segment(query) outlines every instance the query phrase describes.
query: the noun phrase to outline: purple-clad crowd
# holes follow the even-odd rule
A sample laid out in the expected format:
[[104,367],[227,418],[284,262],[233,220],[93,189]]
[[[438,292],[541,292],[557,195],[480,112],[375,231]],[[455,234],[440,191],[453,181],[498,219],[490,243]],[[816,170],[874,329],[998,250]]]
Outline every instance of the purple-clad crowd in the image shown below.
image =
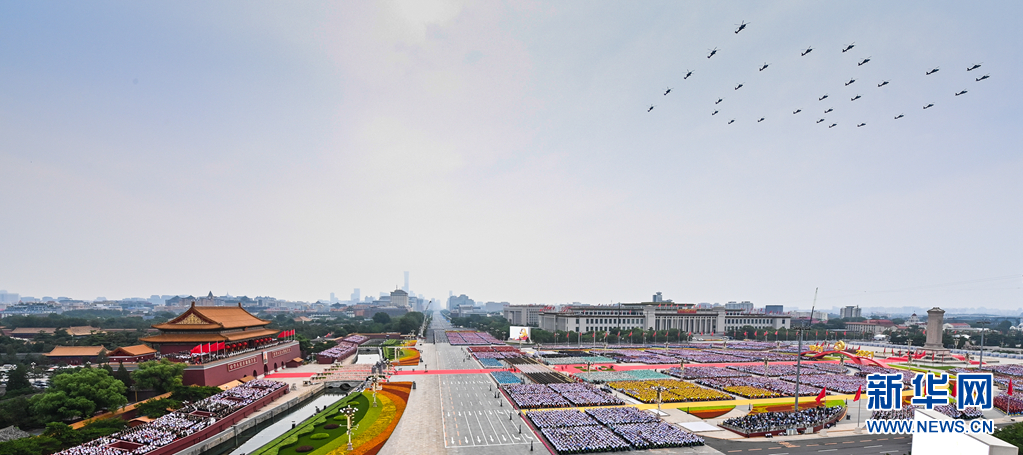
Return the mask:
[[454,345],[480,345],[501,344],[501,342],[488,333],[472,331],[446,331],[445,333],[449,344]]
[[703,438],[660,420],[654,416],[632,407],[620,408],[596,408],[582,412],[575,410],[534,411],[527,414],[530,419],[559,454],[579,454],[584,453],[670,447],[683,447],[704,444]]
[[318,353],[316,355],[332,359],[336,362],[343,360],[355,354],[358,349],[358,344],[345,341],[341,341],[335,346]]
[[506,392],[520,409],[552,408],[576,406],[596,406],[617,405],[624,404],[621,400],[609,393],[602,391],[591,385],[578,383],[553,383],[549,384],[515,384],[503,386]]

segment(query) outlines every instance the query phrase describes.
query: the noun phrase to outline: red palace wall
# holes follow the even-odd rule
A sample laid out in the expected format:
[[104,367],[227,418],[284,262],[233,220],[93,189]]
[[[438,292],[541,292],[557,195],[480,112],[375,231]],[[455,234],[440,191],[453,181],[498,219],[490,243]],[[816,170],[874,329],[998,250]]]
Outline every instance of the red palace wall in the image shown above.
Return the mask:
[[284,387],[275,391],[269,395],[218,421],[213,425],[204,429],[199,432],[177,440],[167,445],[150,452],[145,455],[170,455],[192,446],[212,436],[227,430],[242,420],[288,392],[289,387]]
[[183,381],[184,385],[196,385],[217,386],[247,376],[259,376],[284,367],[285,363],[301,356],[298,342],[293,342],[238,356],[232,357],[201,365],[189,365],[184,372]]

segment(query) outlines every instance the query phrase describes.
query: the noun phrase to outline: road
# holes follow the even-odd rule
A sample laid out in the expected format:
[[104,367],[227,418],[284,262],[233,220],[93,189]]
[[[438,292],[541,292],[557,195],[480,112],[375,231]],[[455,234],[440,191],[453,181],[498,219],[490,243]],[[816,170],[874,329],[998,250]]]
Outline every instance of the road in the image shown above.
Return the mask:
[[910,452],[912,438],[908,435],[870,435],[865,433],[861,435],[842,437],[833,437],[787,441],[773,441],[760,439],[756,441],[733,441],[707,438],[706,444],[725,454],[787,455],[808,454],[828,454],[833,452],[843,455],[854,455],[905,454]]

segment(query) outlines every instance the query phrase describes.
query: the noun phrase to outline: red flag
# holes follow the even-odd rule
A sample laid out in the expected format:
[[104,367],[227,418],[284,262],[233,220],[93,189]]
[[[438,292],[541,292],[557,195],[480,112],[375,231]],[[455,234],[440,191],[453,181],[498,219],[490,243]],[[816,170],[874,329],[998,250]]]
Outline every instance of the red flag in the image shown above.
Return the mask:
[[748,332],[744,332],[744,337],[747,337],[748,336]]
[[950,394],[952,397],[956,397],[956,392],[955,381],[949,381],[949,390]]
[[629,334],[630,339],[632,337],[633,331],[630,331]]
[[847,331],[844,331],[843,334],[843,336],[847,336]]
[[196,345],[198,346],[193,347],[190,352],[194,354],[195,353],[202,353],[202,349],[201,345]]
[[219,349],[221,350],[225,350],[226,348],[226,342],[220,342]]
[[821,392],[818,395],[815,400],[818,405],[820,405],[822,400],[824,400],[826,393],[826,388],[822,388]]
[[862,385],[860,385],[857,390],[855,396],[853,400],[854,402],[859,400],[861,396],[861,393]]
[[776,329],[775,334],[777,336],[778,336],[778,332]]
[[1008,391],[1008,395],[1011,396],[1013,395],[1013,382],[1011,376],[1009,380]]
[[758,331],[755,331],[755,337],[759,336],[758,335]]
[[815,332],[815,336],[819,335],[819,330],[818,330],[816,331]]

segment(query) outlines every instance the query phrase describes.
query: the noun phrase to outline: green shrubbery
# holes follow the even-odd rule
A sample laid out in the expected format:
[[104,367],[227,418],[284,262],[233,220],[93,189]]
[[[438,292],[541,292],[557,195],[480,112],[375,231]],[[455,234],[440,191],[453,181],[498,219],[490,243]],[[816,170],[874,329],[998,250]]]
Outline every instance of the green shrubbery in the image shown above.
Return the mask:
[[327,433],[315,433],[311,435],[310,434],[309,438],[315,440],[327,439],[330,435]]

